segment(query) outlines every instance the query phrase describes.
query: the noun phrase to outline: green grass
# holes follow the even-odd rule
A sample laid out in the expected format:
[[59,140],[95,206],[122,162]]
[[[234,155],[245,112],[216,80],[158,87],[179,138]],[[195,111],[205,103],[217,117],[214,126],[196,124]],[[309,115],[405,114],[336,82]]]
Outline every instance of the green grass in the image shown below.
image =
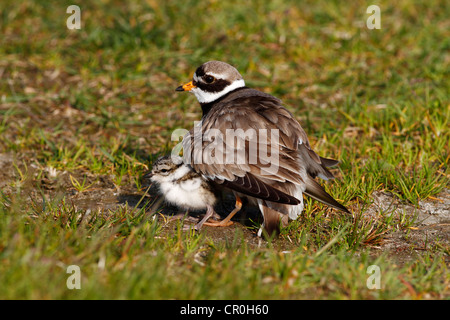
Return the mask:
[[[415,216],[378,212],[375,217],[365,214],[374,191],[390,192],[402,201],[415,205],[449,187],[450,136],[449,7],[447,1],[381,1],[381,30],[370,30],[365,27],[367,2],[311,1],[277,1],[146,1],[93,1],[81,5],[82,30],[67,30],[66,25],[68,1],[2,1],[0,7],[0,153],[12,157],[11,171],[0,174],[0,298],[51,299],[69,298],[286,299],[309,298],[372,299],[448,298],[448,243],[438,239],[432,249],[410,260],[400,262],[374,249],[383,243],[383,236],[402,231],[406,238],[416,224]],[[153,219],[148,210],[121,207],[88,214],[80,208],[76,197],[96,188],[96,182],[109,177],[115,190],[140,185],[140,178],[154,158],[175,146],[169,137],[176,128],[190,129],[202,114],[193,95],[175,93],[174,88],[190,79],[197,65],[212,59],[230,62],[243,74],[248,85],[280,97],[304,127],[317,153],[341,160],[336,181],[326,184],[326,189],[355,213],[355,219],[341,216],[312,201],[301,218],[282,230],[281,239],[257,248],[247,243],[240,229],[225,244],[203,234],[182,233],[180,225],[168,231],[161,219]],[[382,269],[382,290],[368,290],[366,268],[374,263]],[[67,290],[67,265],[79,265],[82,273],[82,290]],[[71,190],[51,186],[60,182],[51,172],[72,174]],[[276,242],[290,243],[289,253],[283,253]]]
[[[434,297],[445,290],[445,284],[441,280],[447,273],[442,256],[427,255],[420,261],[401,267],[383,257],[374,258],[365,253],[356,256],[338,245],[325,246],[324,250],[313,251],[305,247],[307,239],[290,252],[278,252],[269,243],[256,250],[242,241],[242,235],[237,232],[235,237],[224,243],[215,243],[202,235],[182,232],[181,225],[170,234],[166,233],[157,221],[146,216],[144,210],[134,211],[126,209],[116,212],[113,217],[87,216],[65,203],[42,211],[36,209],[32,215],[20,217],[3,208],[0,228],[1,234],[0,242],[2,250],[1,296],[8,299],[53,298],[99,299],[114,298],[185,299],[302,299],[306,298],[383,299]],[[66,270],[69,265],[79,265],[81,272],[81,290],[68,290],[65,284],[68,277]],[[378,265],[382,271],[381,290],[369,290],[366,285],[368,276],[367,269],[371,265]],[[401,281],[406,281],[415,287],[416,293],[407,292]]]

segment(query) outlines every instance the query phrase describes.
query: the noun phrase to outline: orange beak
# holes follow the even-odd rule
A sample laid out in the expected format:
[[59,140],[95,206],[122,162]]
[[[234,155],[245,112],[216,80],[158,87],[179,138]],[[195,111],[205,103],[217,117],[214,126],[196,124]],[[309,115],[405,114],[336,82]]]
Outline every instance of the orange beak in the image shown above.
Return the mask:
[[189,91],[194,88],[196,87],[191,80],[190,82],[176,88],[176,91]]

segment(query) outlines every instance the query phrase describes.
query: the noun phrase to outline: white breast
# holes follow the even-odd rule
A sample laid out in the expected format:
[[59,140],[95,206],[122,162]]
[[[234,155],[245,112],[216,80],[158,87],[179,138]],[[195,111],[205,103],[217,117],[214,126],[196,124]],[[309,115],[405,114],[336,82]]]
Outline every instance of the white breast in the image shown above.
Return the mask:
[[202,181],[200,177],[191,179],[177,183],[162,183],[160,186],[161,190],[165,197],[167,202],[186,209],[198,210],[202,209],[206,209],[208,204],[213,206],[216,200],[215,196],[210,191],[203,188],[201,186]]

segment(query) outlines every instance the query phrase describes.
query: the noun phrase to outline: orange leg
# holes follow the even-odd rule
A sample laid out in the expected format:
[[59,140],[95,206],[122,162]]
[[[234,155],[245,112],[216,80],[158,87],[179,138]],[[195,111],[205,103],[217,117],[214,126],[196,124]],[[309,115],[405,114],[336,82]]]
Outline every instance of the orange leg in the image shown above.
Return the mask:
[[242,201],[236,194],[236,201],[234,210],[228,215],[225,219],[218,222],[204,222],[204,225],[216,227],[226,227],[232,225],[233,223],[234,222],[230,221],[231,219],[235,214],[241,210],[242,206]]

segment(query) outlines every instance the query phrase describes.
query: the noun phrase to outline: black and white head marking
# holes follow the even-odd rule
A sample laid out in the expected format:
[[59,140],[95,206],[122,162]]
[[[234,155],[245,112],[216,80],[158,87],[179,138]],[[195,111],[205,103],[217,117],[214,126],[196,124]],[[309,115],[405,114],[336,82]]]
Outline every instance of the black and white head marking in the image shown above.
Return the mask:
[[232,66],[226,63],[218,61],[209,61],[200,66],[195,72],[193,78],[193,82],[194,87],[190,90],[196,97],[199,102],[203,104],[215,101],[221,97],[234,90],[245,86],[245,82],[239,72]]

